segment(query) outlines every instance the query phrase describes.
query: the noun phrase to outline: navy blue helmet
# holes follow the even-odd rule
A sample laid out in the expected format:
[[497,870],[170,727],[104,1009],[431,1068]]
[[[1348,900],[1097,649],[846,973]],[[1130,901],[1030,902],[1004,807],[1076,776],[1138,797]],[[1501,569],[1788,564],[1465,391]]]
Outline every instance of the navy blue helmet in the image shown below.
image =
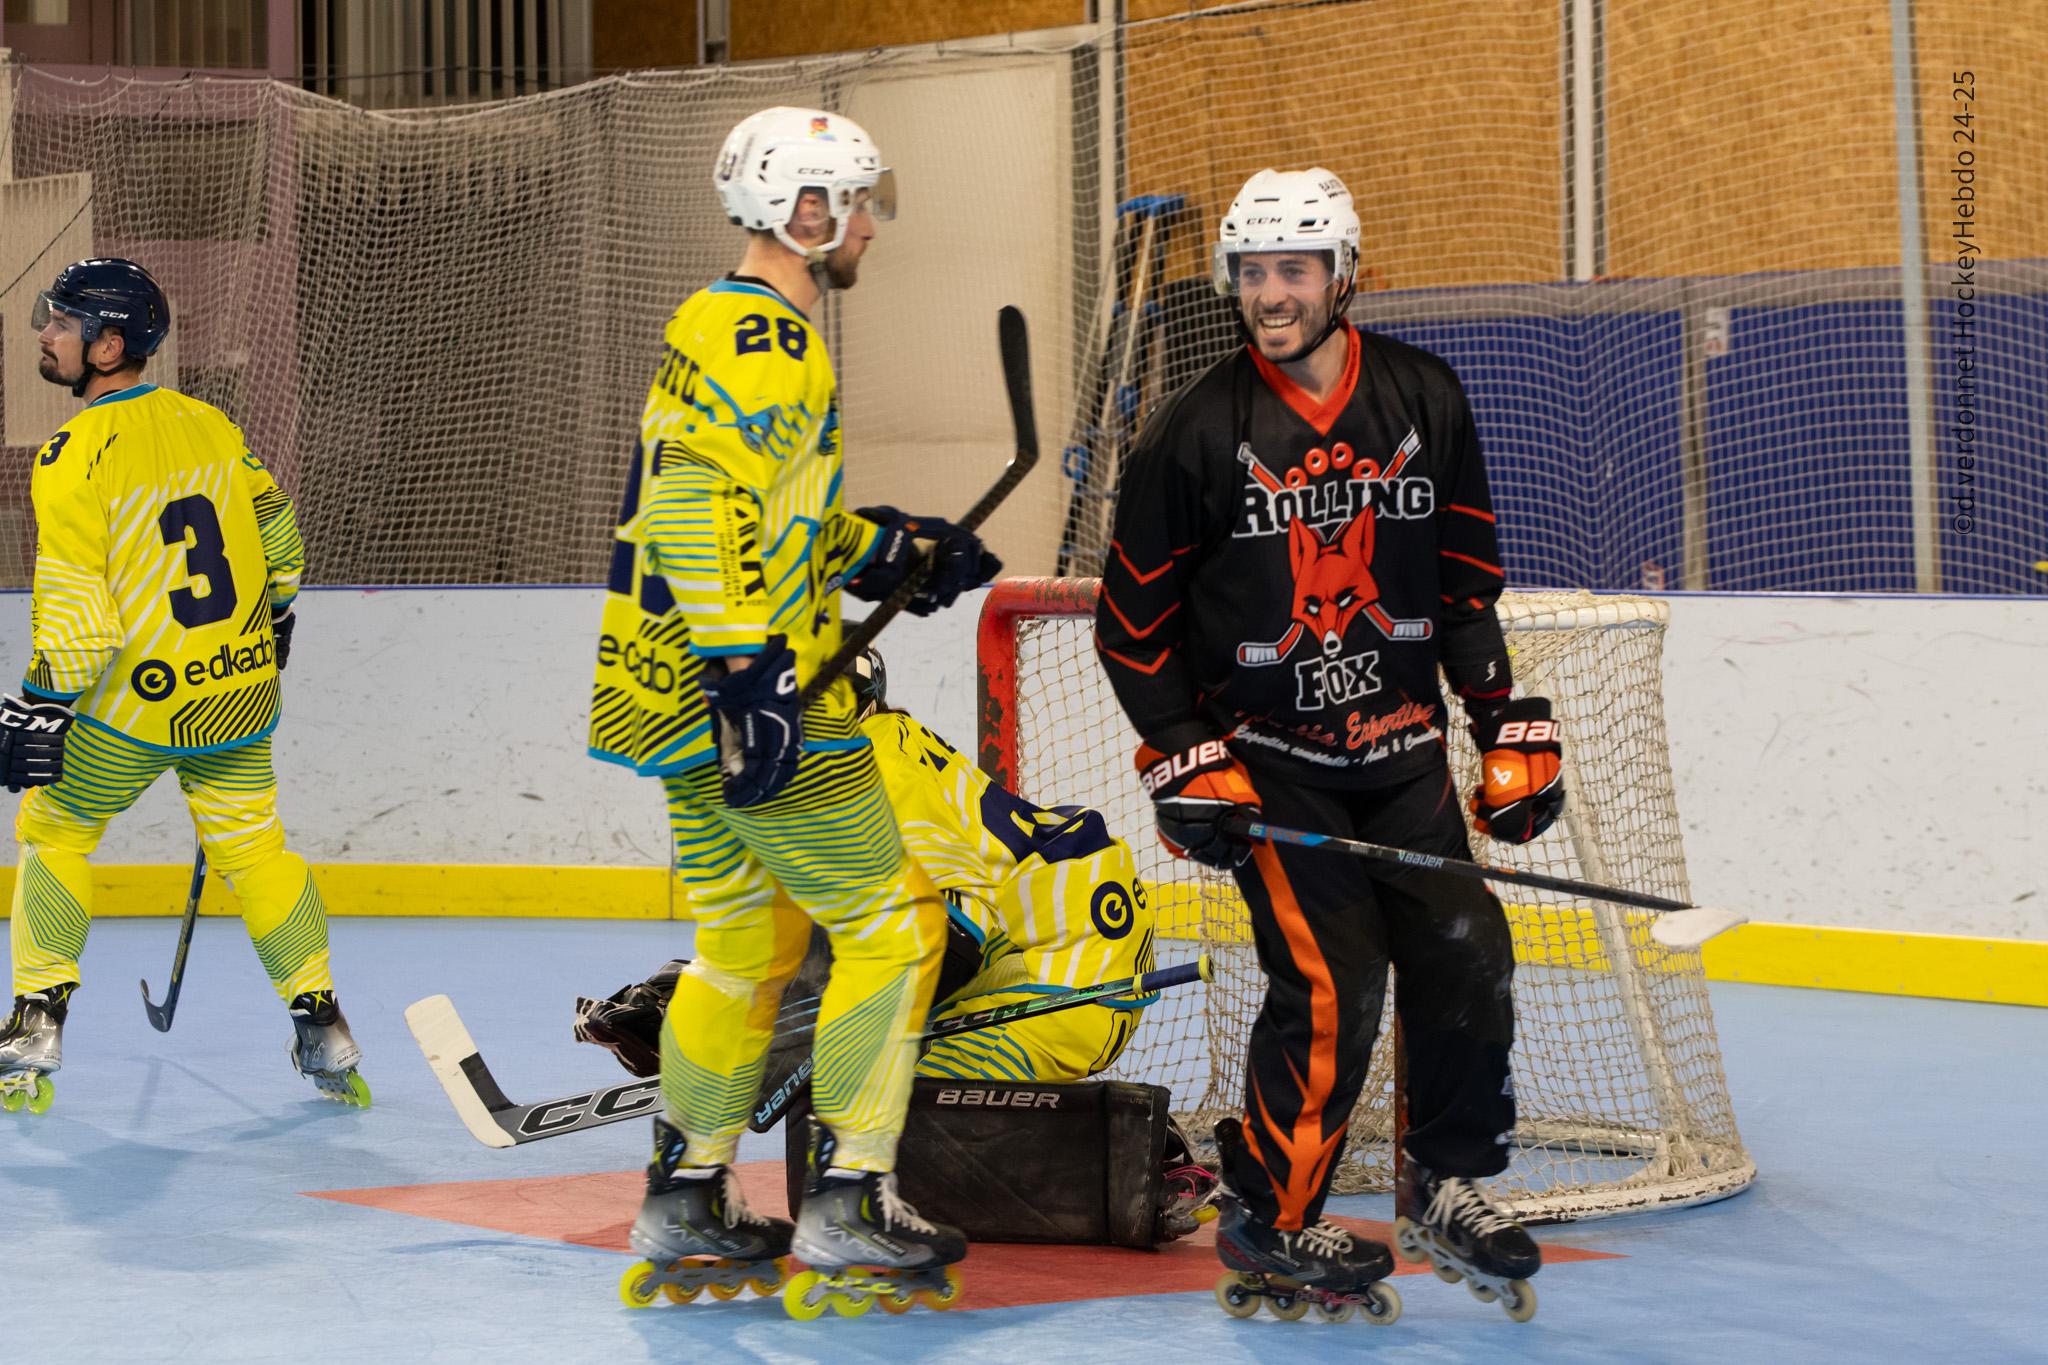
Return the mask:
[[32,318],[32,328],[40,332],[54,310],[80,318],[82,340],[89,346],[107,326],[120,328],[128,356],[147,357],[159,347],[170,326],[170,313],[166,297],[154,278],[138,263],[120,258],[83,259],[64,268],[51,288],[38,294]]

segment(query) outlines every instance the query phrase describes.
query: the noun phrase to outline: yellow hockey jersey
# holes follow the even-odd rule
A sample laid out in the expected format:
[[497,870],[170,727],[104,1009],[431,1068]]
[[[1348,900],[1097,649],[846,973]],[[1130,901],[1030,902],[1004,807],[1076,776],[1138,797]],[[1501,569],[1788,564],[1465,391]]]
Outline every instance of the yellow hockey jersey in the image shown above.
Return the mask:
[[[1153,971],[1153,914],[1128,846],[1110,834],[1099,812],[1076,807],[1040,808],[1001,787],[936,733],[902,712],[879,712],[860,723],[875,755],[906,849],[949,897],[955,920],[982,941],[984,966],[1011,952],[1025,955],[1024,990],[1071,989]],[[1157,999],[1157,992],[1115,1005],[1139,1009]]]
[[[840,646],[838,587],[864,564],[880,537],[877,526],[842,509],[842,462],[835,382],[822,338],[803,314],[763,281],[731,276],[690,297],[667,322],[663,358],[645,403],[633,469],[629,472],[600,627],[589,736],[591,755],[652,775],[679,772],[715,758],[716,744],[699,680],[709,659],[758,652],[772,633],[786,636],[805,680]],[[855,745],[851,687],[837,684],[806,714],[806,748]]]
[[280,703],[271,612],[289,605],[298,591],[304,553],[290,500],[247,446],[241,431],[219,409],[172,390],[144,383],[101,396],[63,426],[36,455],[30,484],[38,534],[32,601],[32,658],[23,684],[30,694],[71,701],[82,721],[102,725],[146,746],[174,753],[205,752],[256,739],[275,727]]

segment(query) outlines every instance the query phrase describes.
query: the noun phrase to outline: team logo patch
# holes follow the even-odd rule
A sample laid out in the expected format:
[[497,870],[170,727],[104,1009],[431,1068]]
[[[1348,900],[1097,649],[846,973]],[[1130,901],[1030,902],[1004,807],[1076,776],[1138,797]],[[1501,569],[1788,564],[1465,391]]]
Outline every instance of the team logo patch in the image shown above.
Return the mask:
[[1135,918],[1132,901],[1124,886],[1117,882],[1106,882],[1097,888],[1091,900],[1091,917],[1098,933],[1105,939],[1116,940],[1127,936],[1133,926]]
[[172,694],[176,686],[176,675],[174,670],[164,662],[153,659],[146,659],[135,667],[131,674],[131,688],[140,697],[149,702],[161,701]]

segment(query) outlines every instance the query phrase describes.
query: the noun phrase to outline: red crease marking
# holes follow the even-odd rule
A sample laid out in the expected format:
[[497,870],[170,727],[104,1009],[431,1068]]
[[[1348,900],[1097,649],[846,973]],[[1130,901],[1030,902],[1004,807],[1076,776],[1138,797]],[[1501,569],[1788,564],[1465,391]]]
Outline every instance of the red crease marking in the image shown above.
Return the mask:
[[[535,1237],[631,1255],[625,1238],[645,1188],[643,1172],[623,1172],[304,1192],[309,1197],[515,1235]],[[1209,1292],[1223,1272],[1214,1252],[1214,1225],[1206,1225],[1189,1238],[1152,1250],[1100,1246],[976,1243],[963,1265],[963,1308],[984,1309],[1158,1294]],[[787,1216],[783,1162],[743,1162],[736,1168],[749,1204],[763,1213]],[[1553,1246],[1543,1248],[1545,1264],[1619,1258],[1612,1253]],[[1335,1216],[1333,1223],[1391,1245],[1390,1224]],[[592,1296],[607,1293],[606,1273],[593,1268]],[[716,1304],[701,1303],[686,1308],[647,1310],[683,1312],[722,1311]],[[1397,1262],[1396,1275],[1426,1273],[1428,1266]]]

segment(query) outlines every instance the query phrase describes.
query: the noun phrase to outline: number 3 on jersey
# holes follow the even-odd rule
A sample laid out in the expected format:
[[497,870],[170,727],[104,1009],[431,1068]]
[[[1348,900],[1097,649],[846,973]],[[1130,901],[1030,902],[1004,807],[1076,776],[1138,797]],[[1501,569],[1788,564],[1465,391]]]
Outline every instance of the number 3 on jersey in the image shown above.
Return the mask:
[[187,629],[214,624],[232,617],[238,603],[230,564],[227,559],[223,531],[214,505],[204,494],[194,494],[169,502],[157,521],[165,546],[184,547],[189,580],[204,578],[208,590],[202,597],[188,586],[168,592],[172,616]]

